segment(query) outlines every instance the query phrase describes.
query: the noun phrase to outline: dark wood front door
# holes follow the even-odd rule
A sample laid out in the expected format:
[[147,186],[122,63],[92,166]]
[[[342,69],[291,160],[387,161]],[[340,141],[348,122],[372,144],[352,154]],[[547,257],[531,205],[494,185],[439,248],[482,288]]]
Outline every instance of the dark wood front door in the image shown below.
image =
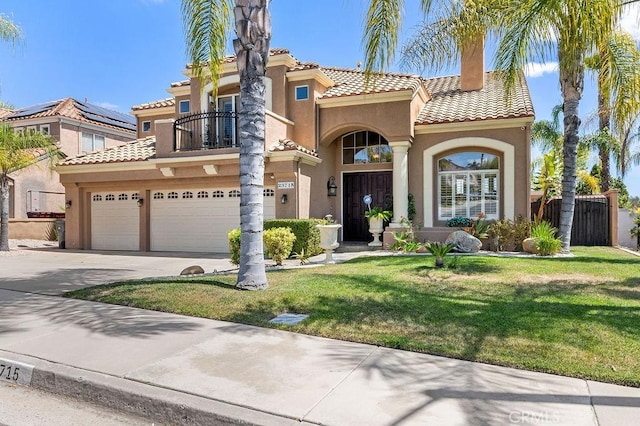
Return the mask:
[[376,206],[391,209],[392,183],[392,171],[377,172],[349,173],[343,174],[343,207],[344,211],[343,216],[343,241],[369,241],[372,239],[371,235],[368,231],[368,224],[364,214],[366,207],[363,201],[363,197],[368,194],[371,194],[373,200],[372,207]]

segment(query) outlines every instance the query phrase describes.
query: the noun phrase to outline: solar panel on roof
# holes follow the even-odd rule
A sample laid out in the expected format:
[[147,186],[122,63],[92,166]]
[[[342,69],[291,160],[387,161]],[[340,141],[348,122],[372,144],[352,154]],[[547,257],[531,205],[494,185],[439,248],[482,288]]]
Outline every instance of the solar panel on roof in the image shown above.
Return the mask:
[[79,110],[87,113],[106,117],[113,120],[125,122],[126,123],[135,124],[135,119],[130,115],[111,110],[91,104],[79,102],[77,102],[77,106]]
[[59,101],[53,101],[55,102],[50,102],[31,106],[21,109],[10,115],[6,118],[10,119],[15,118],[25,117],[37,114],[45,111],[55,106],[61,102]]
[[134,131],[136,130],[136,125],[132,123],[116,120],[100,115],[94,114],[87,112],[83,112],[83,116],[88,119],[105,124],[107,124],[123,128]]

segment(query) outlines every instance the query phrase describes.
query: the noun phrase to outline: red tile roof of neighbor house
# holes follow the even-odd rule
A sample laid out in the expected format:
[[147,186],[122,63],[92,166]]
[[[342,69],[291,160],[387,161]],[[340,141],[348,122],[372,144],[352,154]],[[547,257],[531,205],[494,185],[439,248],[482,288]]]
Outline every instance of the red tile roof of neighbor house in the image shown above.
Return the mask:
[[154,157],[156,153],[155,144],[156,141],[155,136],[145,138],[136,140],[126,144],[109,148],[103,151],[99,151],[82,155],[65,160],[58,164],[63,166],[68,165],[78,165],[99,164],[144,161]]
[[315,157],[319,157],[315,150],[310,150],[299,145],[291,139],[281,139],[269,148],[269,152],[286,151],[298,151]]
[[87,103],[78,101],[72,98],[66,98],[64,99],[31,106],[15,110],[3,118],[11,122],[18,123],[22,120],[46,117],[64,117],[87,123],[92,124],[111,129],[128,132],[134,134],[136,129],[135,118],[129,115]]
[[1,108],[0,106],[0,118],[6,117],[7,116],[13,113],[14,111],[11,109],[5,108]]

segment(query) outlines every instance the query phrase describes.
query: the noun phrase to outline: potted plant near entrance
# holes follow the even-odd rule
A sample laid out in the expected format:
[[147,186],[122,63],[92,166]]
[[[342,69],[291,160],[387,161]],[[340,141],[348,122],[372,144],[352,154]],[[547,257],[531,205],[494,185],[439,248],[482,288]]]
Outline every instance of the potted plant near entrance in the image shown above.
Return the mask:
[[373,241],[368,244],[371,247],[381,247],[383,244],[380,237],[384,229],[384,221],[389,220],[392,216],[392,212],[388,210],[384,210],[379,207],[369,207],[369,210],[365,211],[365,216],[368,220],[369,224],[369,231],[373,236]]
[[333,250],[339,247],[338,238],[338,232],[342,225],[335,222],[331,214],[325,216],[321,224],[316,225],[320,233],[320,246],[325,252],[325,264],[331,264],[335,263],[332,256]]

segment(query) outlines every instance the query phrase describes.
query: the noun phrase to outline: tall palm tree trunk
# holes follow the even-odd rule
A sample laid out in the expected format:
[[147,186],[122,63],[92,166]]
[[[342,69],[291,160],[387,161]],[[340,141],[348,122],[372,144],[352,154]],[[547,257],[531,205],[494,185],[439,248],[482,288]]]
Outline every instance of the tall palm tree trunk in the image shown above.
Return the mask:
[[237,37],[234,42],[240,81],[240,108],[238,120],[240,141],[240,206],[241,240],[240,265],[236,287],[241,289],[252,290],[266,289],[268,285],[265,270],[263,250],[263,197],[265,130],[265,75],[269,52],[269,45],[271,34],[271,23],[268,8],[268,0],[238,0],[234,11]]
[[579,53],[574,54],[568,51],[559,53],[560,58],[565,58],[564,66],[560,65],[560,82],[563,98],[564,132],[563,155],[563,170],[562,197],[559,230],[562,243],[562,253],[570,253],[571,232],[575,207],[575,193],[577,170],[577,150],[579,139],[578,131],[581,121],[579,117],[579,103],[582,95],[584,84],[584,62]]
[[0,251],[9,251],[8,235],[9,227],[8,221],[9,213],[9,187],[7,179],[0,178]]
[[[611,130],[611,123],[610,97],[605,91],[607,90],[602,83],[598,80],[598,105],[599,127],[599,131],[602,132],[606,129]],[[610,182],[611,178],[610,169],[610,149],[606,141],[601,141],[598,148],[601,167],[600,187],[602,192],[607,192],[610,188]]]

